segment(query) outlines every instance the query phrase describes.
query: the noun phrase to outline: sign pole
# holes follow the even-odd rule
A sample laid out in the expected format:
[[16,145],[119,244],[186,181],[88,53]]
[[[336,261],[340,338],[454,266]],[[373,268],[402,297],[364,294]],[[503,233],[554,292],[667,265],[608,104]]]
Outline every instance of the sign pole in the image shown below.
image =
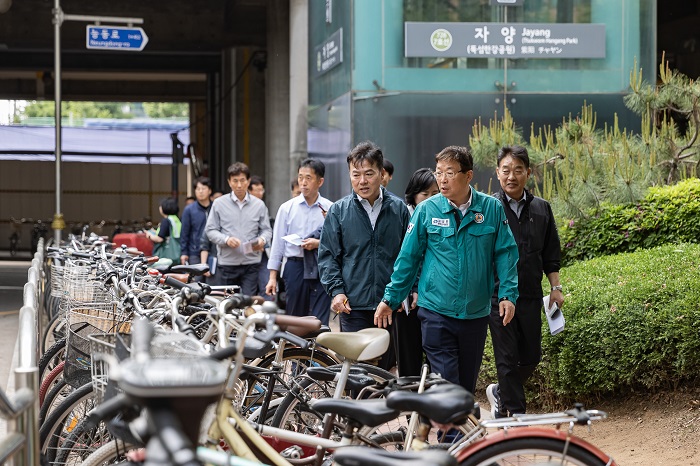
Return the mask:
[[[54,238],[55,246],[60,246],[62,232],[65,228],[65,223],[61,209],[61,196],[62,192],[61,181],[62,141],[61,105],[62,101],[61,88],[61,25],[64,20],[94,22],[98,24],[102,22],[118,23],[131,25],[144,23],[142,18],[132,18],[101,16],[77,15],[64,14],[60,5],[60,0],[54,0],[53,16],[54,32],[54,89],[55,113],[55,211],[51,225],[54,231]],[[123,41],[131,50],[138,51],[142,50],[146,45],[148,38],[140,27],[133,30],[126,29],[127,39]],[[110,43],[106,46],[97,46],[91,48],[113,48]],[[119,30],[121,28],[111,28]]]
[[54,240],[56,248],[60,246],[62,231],[65,227],[65,224],[61,210],[61,182],[62,136],[61,117],[61,53],[60,30],[63,19],[60,4],[60,0],[54,0],[53,20],[54,26],[54,38],[55,42],[54,51],[54,80],[55,114],[55,198],[56,205],[53,218],[52,227],[54,231]]

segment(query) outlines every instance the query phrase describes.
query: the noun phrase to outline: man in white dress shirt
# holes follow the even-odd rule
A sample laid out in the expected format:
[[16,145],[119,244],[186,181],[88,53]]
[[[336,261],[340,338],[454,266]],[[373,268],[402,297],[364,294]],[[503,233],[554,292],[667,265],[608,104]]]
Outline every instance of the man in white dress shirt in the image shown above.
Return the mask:
[[301,316],[314,315],[327,325],[329,320],[331,299],[320,283],[317,264],[318,260],[317,251],[319,245],[320,231],[323,225],[326,212],[330,207],[332,202],[320,195],[319,190],[324,181],[325,169],[323,162],[313,159],[306,159],[301,162],[298,172],[298,183],[302,193],[281,205],[275,219],[273,237],[268,265],[271,275],[266,287],[266,294],[273,295],[277,292],[277,281],[282,262],[286,258],[283,275],[286,289],[287,314]]

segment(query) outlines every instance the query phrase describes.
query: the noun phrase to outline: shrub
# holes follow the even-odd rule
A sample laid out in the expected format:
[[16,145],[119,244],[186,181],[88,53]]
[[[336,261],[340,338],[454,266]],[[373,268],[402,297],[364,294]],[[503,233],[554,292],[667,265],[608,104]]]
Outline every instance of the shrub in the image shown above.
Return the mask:
[[547,324],[543,321],[543,360],[538,369],[530,391],[531,398],[554,392],[560,401],[570,401],[614,393],[670,388],[700,375],[700,252],[700,244],[664,245],[653,249],[592,259],[563,269],[561,275],[566,294],[564,309],[566,329],[555,337],[549,334]]
[[690,242],[700,242],[700,179],[695,178],[681,182],[675,185],[649,188],[645,197],[639,203],[621,205],[603,204],[597,214],[585,219],[571,220],[560,228],[560,237],[564,264],[569,264],[576,260],[586,259],[603,255],[632,251],[669,243]]

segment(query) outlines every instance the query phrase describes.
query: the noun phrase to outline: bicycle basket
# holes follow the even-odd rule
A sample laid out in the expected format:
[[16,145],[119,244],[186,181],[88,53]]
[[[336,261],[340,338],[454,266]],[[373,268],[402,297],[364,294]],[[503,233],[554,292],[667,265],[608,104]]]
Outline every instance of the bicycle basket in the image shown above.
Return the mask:
[[90,347],[88,335],[103,332],[128,332],[131,325],[126,314],[117,313],[117,306],[115,302],[109,303],[90,303],[71,308],[68,314],[68,327],[66,346],[66,361],[64,371],[64,377],[67,383],[77,388],[89,382],[91,378],[91,368]]
[[50,274],[51,288],[50,295],[53,297],[60,298],[63,294],[63,280],[64,266],[55,264],[51,264],[51,270]]
[[104,400],[109,399],[119,392],[116,383],[110,382],[108,374],[108,362],[96,355],[114,355],[120,361],[128,358],[130,353],[131,334],[121,333],[93,333],[88,336],[90,346],[92,382],[96,399],[98,403],[102,403]]

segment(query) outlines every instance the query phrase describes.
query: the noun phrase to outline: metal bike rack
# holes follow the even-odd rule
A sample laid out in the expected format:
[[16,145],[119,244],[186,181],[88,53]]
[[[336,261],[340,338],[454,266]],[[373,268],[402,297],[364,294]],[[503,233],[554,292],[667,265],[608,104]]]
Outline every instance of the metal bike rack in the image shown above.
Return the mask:
[[37,250],[28,271],[28,280],[24,287],[23,305],[19,313],[19,331],[17,344],[19,360],[18,365],[14,372],[16,392],[10,397],[0,388],[0,416],[8,421],[8,434],[0,440],[0,465],[12,460],[13,465],[26,466],[35,466],[40,464],[39,452],[38,415],[39,410],[38,399],[38,336],[40,332],[40,314],[42,299],[41,293],[43,280],[44,240],[40,238]]

